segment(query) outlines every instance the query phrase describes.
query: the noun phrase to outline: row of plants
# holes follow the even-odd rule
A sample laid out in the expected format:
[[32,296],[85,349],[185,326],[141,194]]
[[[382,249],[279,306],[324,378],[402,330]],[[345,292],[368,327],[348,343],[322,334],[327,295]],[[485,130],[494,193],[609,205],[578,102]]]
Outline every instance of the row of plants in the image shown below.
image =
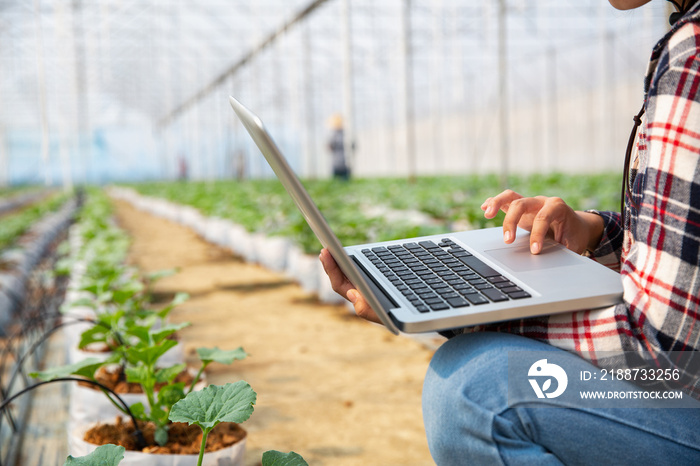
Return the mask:
[[[210,463],[216,464],[225,453],[229,457],[221,461],[241,461],[246,434],[239,425],[251,416],[257,395],[245,381],[218,386],[205,384],[205,368],[212,363],[230,364],[247,356],[243,349],[197,348],[199,362],[196,368],[188,368],[181,353],[172,351],[179,345],[177,333],[189,323],[170,324],[168,317],[172,310],[188,298],[180,292],[167,303],[153,303],[149,291],[152,282],[172,271],[143,276],[137,269],[124,264],[130,240],[113,222],[110,202],[100,190],[90,190],[71,239],[62,249],[69,255],[57,265],[56,272],[70,274],[71,287],[64,310],[63,328],[68,345],[75,345],[84,352],[64,366],[48,368],[30,375],[40,381],[2,402],[5,409],[14,398],[51,382],[74,382],[72,390],[94,390],[103,403],[89,402],[96,417],[71,418],[72,423],[100,420],[107,412],[120,415],[109,422],[100,422],[92,426],[72,425],[79,438],[71,437],[71,454],[88,454],[80,460],[88,463],[71,463],[75,458],[69,458],[69,464],[105,464],[105,454],[114,465],[123,455],[129,462],[134,454],[119,448],[106,447],[91,453],[100,444],[116,444],[142,454],[157,453],[148,464],[154,464],[167,450],[173,454],[197,454],[197,464],[203,464],[205,453],[213,448],[212,434],[228,440],[227,451],[207,453]],[[265,456],[281,462],[274,464],[306,464],[298,454],[273,452]],[[78,400],[93,399],[83,394],[71,398],[71,410]],[[129,392],[139,393],[139,401],[128,400]],[[184,436],[195,446],[176,442]],[[201,428],[201,440],[197,442],[197,432]],[[79,335],[74,335],[73,329],[80,329]]]
[[[342,183],[331,180],[305,180],[304,184],[343,243],[348,245],[426,235],[446,231],[456,224],[463,225],[465,221],[472,229],[499,225],[503,216],[490,220],[484,219],[480,206],[485,199],[501,191],[500,179],[494,175],[419,177],[413,182],[403,178],[358,178]],[[253,232],[263,232],[268,235],[290,237],[308,253],[319,251],[319,243],[277,180],[262,180],[199,182],[162,182],[131,185],[141,194],[165,199],[197,208],[203,215],[231,220]],[[546,175],[510,176],[508,186],[525,195],[542,195],[563,197],[574,209],[589,209],[614,210],[619,203],[619,176],[614,174],[570,175],[555,173]],[[390,220],[381,214],[372,216],[365,214],[368,206],[383,206],[387,209],[403,211],[413,210],[423,212],[434,220],[429,223]]]
[[51,195],[17,211],[3,216],[0,222],[0,251],[9,247],[36,222],[45,215],[58,209],[72,194],[64,192]]
[[38,190],[42,189],[34,185],[15,185],[9,186],[0,187],[0,201],[3,201],[7,199],[21,194],[25,194],[31,192],[40,191]]

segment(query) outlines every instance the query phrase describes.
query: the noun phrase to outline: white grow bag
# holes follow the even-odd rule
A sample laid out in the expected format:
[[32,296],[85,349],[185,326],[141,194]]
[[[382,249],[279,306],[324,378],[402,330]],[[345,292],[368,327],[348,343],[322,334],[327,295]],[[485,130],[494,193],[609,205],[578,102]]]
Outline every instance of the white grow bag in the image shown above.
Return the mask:
[[[124,459],[120,462],[120,466],[191,466],[197,464],[198,455],[164,455],[130,451],[124,451]],[[247,436],[238,442],[230,446],[217,451],[205,453],[203,460],[203,466],[243,466]],[[90,426],[83,426],[72,429],[69,436],[69,454],[75,457],[87,455],[96,449],[98,445],[91,444],[82,439]]]

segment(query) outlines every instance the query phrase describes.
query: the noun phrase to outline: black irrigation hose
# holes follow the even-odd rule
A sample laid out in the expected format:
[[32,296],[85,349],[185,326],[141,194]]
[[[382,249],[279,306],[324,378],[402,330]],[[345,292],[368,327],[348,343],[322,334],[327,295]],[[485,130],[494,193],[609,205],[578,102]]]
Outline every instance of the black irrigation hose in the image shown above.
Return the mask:
[[40,382],[25,388],[4,401],[0,406],[0,412],[5,410],[6,407],[13,401],[20,396],[34,389],[44,385],[56,382],[72,381],[77,382],[82,382],[94,385],[114,396],[124,408],[124,412],[131,418],[135,430],[133,434],[136,438],[137,444],[137,449],[142,450],[146,445],[146,441],[135,417],[129,408],[128,404],[115,392],[108,387],[98,382],[77,377],[63,377],[41,382]]
[[[46,294],[42,292],[42,298],[37,308],[39,311],[30,319],[8,337],[0,355],[0,374],[4,374],[7,360],[8,354],[14,354],[13,341],[19,341],[20,337],[25,336],[30,330],[34,329],[37,322],[42,322],[61,315],[58,313],[45,312],[55,308],[45,299]],[[4,413],[8,420],[10,427],[13,432],[17,432],[17,425],[10,411]],[[3,400],[9,391],[5,389],[2,383],[2,379],[0,379],[0,394]],[[35,277],[29,279],[38,282]],[[0,415],[0,426],[2,423],[2,418]],[[17,302],[20,306],[24,304]],[[10,296],[15,300],[15,296]],[[14,359],[17,360],[16,353]],[[16,348],[19,349],[19,343]]]
[[35,325],[36,323],[45,321],[53,317],[57,317],[61,314],[49,315],[40,314],[33,318],[26,321],[24,325],[8,336],[4,346],[0,354],[0,373],[3,373],[7,360],[8,354],[13,354],[14,350],[11,343],[15,340],[19,340],[20,337],[24,336],[31,330],[35,329]]
[[[39,345],[43,343],[48,337],[56,331],[65,326],[80,322],[88,322],[105,327],[109,330],[113,330],[105,324],[88,319],[77,319],[76,321],[70,322],[61,322],[49,330],[29,348],[16,363],[10,378],[6,386],[8,391],[12,388],[18,372],[20,372],[26,358],[34,352]],[[119,335],[115,332],[117,339],[120,344],[123,344],[123,341]]]
[[[47,332],[36,342],[30,348],[22,357],[18,359],[14,367],[14,369],[6,385],[0,383],[0,394],[3,400],[6,398],[13,386],[18,373],[20,373],[25,359],[30,354],[32,354],[38,345],[44,342],[48,336],[61,327],[81,322],[81,320],[77,320],[72,322],[62,322]],[[17,426],[11,413],[8,410],[5,414],[13,432],[17,432]],[[3,352],[2,369],[4,373],[5,358],[4,357],[8,352]],[[0,426],[2,423],[2,418],[0,415]]]
[[[71,322],[61,322],[49,330],[28,349],[16,363],[13,371],[6,385],[0,384],[0,394],[4,400],[12,388],[19,373],[23,373],[22,368],[27,357],[33,353],[49,336],[62,327],[82,322],[86,322],[102,326],[112,331],[112,328],[100,322],[97,322],[90,319],[76,318],[76,320]],[[16,432],[17,428],[11,413],[7,412],[6,415],[13,431]],[[123,345],[123,340],[117,332],[114,332],[115,337],[120,345]],[[0,415],[0,426],[2,423],[2,418]]]

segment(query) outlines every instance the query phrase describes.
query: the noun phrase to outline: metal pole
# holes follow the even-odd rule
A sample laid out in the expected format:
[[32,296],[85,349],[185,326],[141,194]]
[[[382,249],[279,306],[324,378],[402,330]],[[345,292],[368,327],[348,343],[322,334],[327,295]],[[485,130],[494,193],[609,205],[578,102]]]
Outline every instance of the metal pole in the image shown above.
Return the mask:
[[38,0],[34,0],[34,10],[36,50],[37,84],[39,112],[41,127],[41,154],[44,176],[44,184],[49,187],[52,183],[52,177],[49,153],[49,136],[48,119],[46,105],[46,96],[45,73],[44,62],[43,39],[40,10]]
[[8,154],[6,142],[5,137],[5,128],[0,124],[0,187],[4,188],[9,186],[9,173]]
[[444,151],[445,140],[444,136],[443,111],[443,91],[446,80],[444,74],[444,38],[445,32],[442,26],[442,15],[444,12],[444,5],[443,0],[432,1],[432,13],[434,17],[432,32],[433,44],[435,48],[431,54],[433,71],[430,76],[431,103],[433,151],[434,171],[440,173],[451,166],[451,160],[445,161],[443,157],[447,151]]
[[344,137],[344,152],[346,155],[346,162],[351,169],[354,164],[355,132],[354,123],[353,77],[352,36],[351,11],[350,0],[343,0],[342,8],[343,20],[343,102],[344,123],[343,125]]
[[547,70],[549,97],[550,104],[549,119],[549,123],[547,126],[549,133],[549,144],[548,159],[549,163],[547,168],[553,171],[556,167],[557,156],[559,151],[559,130],[557,83],[557,55],[556,50],[553,46],[549,48],[547,55]]
[[[64,110],[67,117],[58,119],[59,142],[59,158],[61,165],[62,184],[65,190],[71,190],[73,187],[73,172],[70,148],[69,149],[70,139],[69,133],[70,127],[70,123],[76,123],[70,112],[67,104]],[[58,19],[56,26],[59,38],[59,42],[63,42],[63,46],[58,47],[61,55],[60,60],[67,70],[71,62],[68,56],[70,33],[68,23],[68,5],[63,3],[58,3],[56,15]],[[75,99],[75,88],[73,93],[67,92],[68,97]]]
[[416,174],[416,162],[414,114],[413,77],[413,66],[411,40],[411,0],[404,0],[402,15],[402,22],[403,30],[402,39],[403,57],[404,55],[403,91],[405,114],[405,137],[407,168],[408,178],[411,183],[415,182]]
[[500,154],[501,166],[500,181],[503,188],[507,187],[508,181],[509,155],[509,111],[508,92],[507,45],[506,22],[507,8],[505,0],[499,0],[498,11],[498,37],[499,93],[499,119],[500,141]]
[[87,85],[86,60],[86,55],[85,51],[86,45],[84,32],[82,0],[73,0],[72,6],[73,24],[73,35],[75,59],[75,79],[77,114],[77,136],[76,134],[78,151],[82,174],[81,182],[86,183],[88,180],[89,167],[91,160],[90,152],[86,150],[86,142],[85,137],[90,130],[89,125],[88,105],[87,96],[88,92]]
[[305,103],[302,107],[304,112],[305,122],[304,128],[306,160],[305,173],[311,178],[315,178],[320,174],[317,173],[319,164],[317,158],[317,152],[315,148],[316,137],[313,84],[313,60],[311,43],[309,22],[306,21],[302,24],[300,37],[302,43],[300,48],[303,58],[299,61],[303,63],[302,70],[303,77],[301,83],[303,95],[302,97]]

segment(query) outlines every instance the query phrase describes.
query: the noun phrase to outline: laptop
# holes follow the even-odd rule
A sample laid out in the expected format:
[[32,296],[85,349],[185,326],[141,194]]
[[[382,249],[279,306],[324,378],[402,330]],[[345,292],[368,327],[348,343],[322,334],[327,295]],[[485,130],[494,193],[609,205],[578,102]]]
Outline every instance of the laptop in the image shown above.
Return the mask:
[[363,295],[387,329],[396,334],[429,332],[577,310],[603,307],[621,302],[622,284],[619,274],[552,241],[547,241],[538,256],[529,252],[529,232],[520,229],[513,244],[504,244],[501,227],[358,245],[343,246],[276,145],[260,118],[231,96],[230,104],[255,143],[321,243],[330,253],[348,278]]

